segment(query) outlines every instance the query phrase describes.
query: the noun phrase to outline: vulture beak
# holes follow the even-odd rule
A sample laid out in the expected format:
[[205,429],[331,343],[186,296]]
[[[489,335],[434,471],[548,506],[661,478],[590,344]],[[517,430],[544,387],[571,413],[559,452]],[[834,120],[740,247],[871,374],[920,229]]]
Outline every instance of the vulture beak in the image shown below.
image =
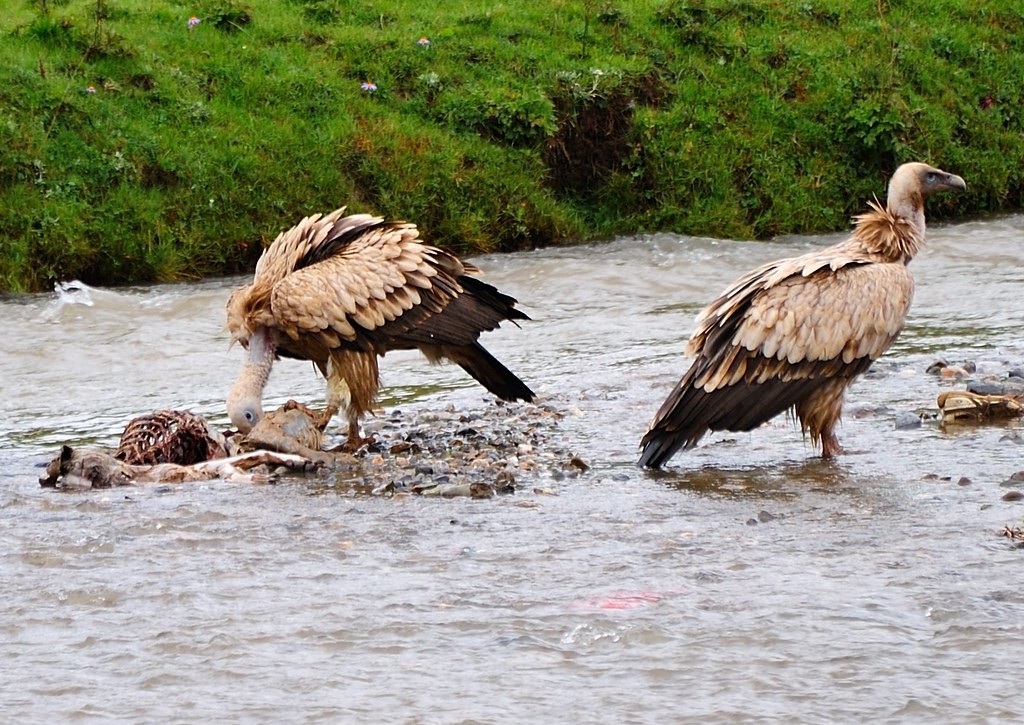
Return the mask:
[[960,176],[935,169],[931,169],[926,173],[923,186],[926,191],[926,195],[944,191],[955,191],[962,192],[966,191],[966,185],[964,180]]

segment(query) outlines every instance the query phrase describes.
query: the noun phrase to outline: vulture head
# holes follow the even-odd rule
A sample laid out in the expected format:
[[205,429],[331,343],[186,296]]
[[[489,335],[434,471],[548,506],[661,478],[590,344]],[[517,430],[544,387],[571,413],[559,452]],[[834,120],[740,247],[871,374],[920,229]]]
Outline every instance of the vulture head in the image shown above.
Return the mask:
[[931,195],[945,191],[966,191],[966,184],[961,177],[920,162],[910,162],[900,166],[890,180],[887,201],[887,208],[890,213],[898,218],[904,218],[920,224],[920,228],[924,229],[924,201]]

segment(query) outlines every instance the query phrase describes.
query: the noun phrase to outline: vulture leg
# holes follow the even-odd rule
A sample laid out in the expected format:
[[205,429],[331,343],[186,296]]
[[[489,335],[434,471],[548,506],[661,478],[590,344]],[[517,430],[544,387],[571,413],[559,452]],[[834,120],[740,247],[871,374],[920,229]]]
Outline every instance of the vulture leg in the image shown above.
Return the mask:
[[836,455],[843,452],[843,450],[836,435],[834,433],[822,437],[822,457],[826,459],[832,458]]
[[822,445],[822,458],[831,458],[843,451],[834,430],[840,419],[846,389],[852,381],[844,378],[826,380],[823,385],[796,405],[795,410],[803,431],[810,434],[813,443]]
[[331,352],[327,376],[327,402],[328,410],[343,410],[348,421],[347,439],[339,448],[344,451],[353,452],[365,444],[374,442],[372,438],[363,438],[360,433],[360,419],[371,411],[379,388],[379,371],[376,354],[372,351],[352,351],[336,349]]

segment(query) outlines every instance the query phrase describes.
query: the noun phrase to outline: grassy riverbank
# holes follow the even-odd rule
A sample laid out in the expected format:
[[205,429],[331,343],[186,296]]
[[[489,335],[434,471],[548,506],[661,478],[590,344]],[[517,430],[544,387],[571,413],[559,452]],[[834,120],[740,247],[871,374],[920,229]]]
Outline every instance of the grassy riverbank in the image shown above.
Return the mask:
[[539,3],[300,0],[281,1],[36,0],[7,9],[0,23],[0,290],[45,290],[55,277],[104,284],[196,277],[250,269],[263,243],[307,214],[340,206],[414,220],[435,243],[464,252],[511,250],[649,229],[738,238],[844,228],[870,195],[884,193],[884,175],[904,160],[926,159],[967,178],[970,194],[934,204],[931,217],[1024,208],[1024,14],[1018,0],[735,2],[727,0],[570,0]]

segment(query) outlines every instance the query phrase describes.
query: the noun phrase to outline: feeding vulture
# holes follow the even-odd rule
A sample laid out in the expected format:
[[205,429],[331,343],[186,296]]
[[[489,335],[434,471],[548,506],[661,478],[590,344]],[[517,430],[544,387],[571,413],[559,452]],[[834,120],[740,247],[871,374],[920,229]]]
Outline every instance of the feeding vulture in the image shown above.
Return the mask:
[[480,332],[496,329],[501,321],[530,319],[514,305],[517,301],[471,275],[479,270],[450,253],[422,242],[414,224],[362,214],[345,216],[344,207],[324,216],[316,213],[279,235],[261,254],[252,283],[233,291],[227,304],[227,326],[233,342],[240,342],[250,353],[226,400],[230,419],[242,432],[248,432],[263,416],[261,396],[275,358],[282,356],[312,361],[327,380],[327,403],[329,412],[344,411],[348,421],[347,449],[360,445],[359,419],[372,408],[379,386],[378,357],[392,350],[419,349],[431,362],[454,361],[498,398],[531,401],[535,393],[477,342]]
[[835,433],[847,387],[890,347],[902,329],[913,296],[913,278],[906,266],[925,243],[925,199],[936,192],[967,189],[962,178],[919,162],[900,165],[890,180],[886,207],[869,201],[869,211],[856,217],[853,233],[847,240],[827,248],[765,264],[739,278],[700,313],[685,352],[695,360],[661,406],[641,442],[640,465],[659,469],[679,448],[692,449],[708,431],[748,431],[790,409],[826,459],[842,451]]

